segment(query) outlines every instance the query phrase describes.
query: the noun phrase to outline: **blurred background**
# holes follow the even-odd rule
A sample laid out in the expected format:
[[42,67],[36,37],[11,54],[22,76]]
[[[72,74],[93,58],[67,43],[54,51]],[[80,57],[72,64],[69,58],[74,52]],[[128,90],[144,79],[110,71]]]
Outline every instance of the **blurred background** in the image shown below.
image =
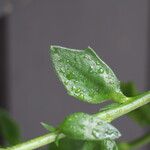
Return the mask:
[[[64,117],[70,113],[82,111],[90,113],[95,112],[102,106],[100,105],[92,105],[80,102],[69,96],[67,94],[63,87],[58,80],[53,70],[48,51],[51,44],[63,46],[71,48],[82,49],[91,46],[97,53],[114,71],[121,81],[134,81],[140,91],[148,90],[150,86],[149,78],[150,72],[150,59],[149,43],[150,37],[150,2],[147,0],[84,0],[77,1],[73,0],[25,0],[0,0],[0,91],[0,105],[8,110],[19,124],[21,129],[24,140],[46,133],[46,132],[40,124],[40,122],[46,122],[55,125],[62,121]],[[114,122],[115,126],[121,131],[123,140],[131,139],[138,137],[144,133],[147,129],[143,129],[126,116]]]

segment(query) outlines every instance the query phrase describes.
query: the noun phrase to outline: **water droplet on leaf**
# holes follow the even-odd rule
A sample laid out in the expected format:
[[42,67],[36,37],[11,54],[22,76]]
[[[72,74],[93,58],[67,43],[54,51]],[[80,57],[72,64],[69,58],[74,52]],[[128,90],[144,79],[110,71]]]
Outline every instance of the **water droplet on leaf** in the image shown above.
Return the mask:
[[69,80],[73,79],[73,73],[68,73],[66,76],[67,79]]
[[80,87],[79,89],[78,87],[76,90],[75,88],[75,93],[80,93],[81,91]]
[[100,74],[104,73],[104,71],[101,67],[98,71]]

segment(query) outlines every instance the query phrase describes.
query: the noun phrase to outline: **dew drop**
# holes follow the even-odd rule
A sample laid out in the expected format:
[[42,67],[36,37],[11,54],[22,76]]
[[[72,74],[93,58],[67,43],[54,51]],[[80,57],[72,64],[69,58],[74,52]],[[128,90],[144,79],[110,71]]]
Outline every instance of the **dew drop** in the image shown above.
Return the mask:
[[84,97],[83,93],[80,93],[79,96],[79,98],[84,99]]
[[68,73],[66,76],[67,79],[69,80],[73,79],[73,73]]
[[80,87],[79,89],[78,87],[76,90],[75,88],[75,93],[80,93],[81,91]]
[[92,134],[94,137],[98,139],[99,137],[100,139],[100,135],[98,131],[94,129],[93,128]]
[[114,85],[114,82],[113,81],[109,81],[109,84]]
[[95,68],[93,67],[95,66],[91,65],[91,69]]
[[65,69],[63,69],[58,70],[62,73],[66,72],[63,70]]
[[111,136],[113,133],[114,132],[110,130],[106,130],[105,133],[107,135]]
[[73,91],[75,91],[76,87],[74,86],[72,86],[71,89]]
[[101,74],[105,73],[104,72],[104,69],[102,68],[101,68],[97,71]]
[[100,64],[97,60],[96,63],[97,65],[101,65]]
[[101,121],[96,124],[100,125],[103,125],[103,123]]
[[85,55],[84,58],[90,60],[90,57],[87,55]]
[[68,81],[67,80],[63,82],[65,83],[63,84],[68,85]]
[[76,80],[73,81],[75,85],[76,84],[79,82]]
[[85,127],[85,125],[81,124],[78,126],[82,129],[86,128]]

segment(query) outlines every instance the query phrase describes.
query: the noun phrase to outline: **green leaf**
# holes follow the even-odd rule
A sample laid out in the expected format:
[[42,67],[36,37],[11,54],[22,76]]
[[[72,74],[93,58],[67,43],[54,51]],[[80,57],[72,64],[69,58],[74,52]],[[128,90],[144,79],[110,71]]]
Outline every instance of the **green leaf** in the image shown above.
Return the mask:
[[144,126],[149,126],[150,124],[150,104],[148,104],[144,106],[130,113],[129,112],[129,116],[135,120],[139,123]]
[[20,141],[20,135],[19,128],[15,122],[9,115],[5,110],[1,109],[0,110],[0,133],[2,137],[3,137],[6,142],[7,143],[11,146],[12,145],[18,144]]
[[81,140],[88,140],[96,141],[106,139],[115,139],[120,137],[121,135],[119,131],[116,128],[104,121],[99,119],[98,117],[90,115],[83,113],[75,113],[67,117],[66,118],[62,124],[61,124],[59,128],[60,132],[64,133],[64,134],[70,138]]
[[128,97],[133,97],[138,95],[139,93],[136,88],[135,84],[133,82],[129,82],[125,83],[126,82],[121,82],[121,89],[124,94]]
[[[148,104],[146,105],[141,107],[128,114],[131,118],[135,120],[142,125],[146,125],[149,126],[150,124],[150,104]],[[127,96],[130,97],[137,96],[139,93],[136,88],[134,83],[131,82],[125,83],[122,82],[121,85],[122,92]]]
[[96,142],[90,141],[86,141],[85,143],[84,141],[83,147],[82,145],[81,150],[100,150],[100,145]]
[[54,132],[56,129],[52,126],[45,123],[41,122],[41,125],[47,130],[51,132]]
[[121,150],[131,150],[131,146],[127,143],[125,142],[122,142],[118,143],[118,149]]
[[117,78],[113,72],[97,55],[94,51],[94,50],[89,47],[86,49],[82,50],[78,50],[66,48],[58,46],[51,46],[51,55],[54,66],[55,69],[59,78],[62,82],[67,90],[69,95],[73,96],[83,101],[91,103],[99,103],[106,100],[107,99],[112,99],[121,102],[121,100],[125,99],[126,97],[121,93],[120,88],[120,83]]
[[82,147],[84,143],[84,141],[69,139],[71,138],[65,138],[59,141],[59,145],[57,147],[55,143],[51,143],[48,147],[48,150],[81,150]]
[[109,139],[105,140],[96,142],[94,141],[85,141],[75,140],[67,138],[60,140],[60,143],[58,147],[53,143],[49,145],[49,150],[118,150],[117,146],[115,142],[116,141],[108,140]]

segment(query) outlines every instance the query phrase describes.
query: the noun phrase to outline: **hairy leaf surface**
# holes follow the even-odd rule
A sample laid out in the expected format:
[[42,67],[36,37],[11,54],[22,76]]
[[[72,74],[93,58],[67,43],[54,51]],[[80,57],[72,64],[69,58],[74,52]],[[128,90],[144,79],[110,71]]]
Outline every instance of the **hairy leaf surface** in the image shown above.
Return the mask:
[[98,117],[90,115],[83,113],[75,113],[67,117],[64,121],[60,126],[60,131],[70,138],[81,140],[94,140],[96,141],[106,139],[115,139],[120,137],[121,135],[119,131],[114,127],[110,124],[109,124],[104,121],[99,119]]
[[56,46],[51,46],[51,55],[54,66],[55,69],[59,77],[59,78],[62,82],[70,95],[75,97],[83,101],[91,103],[99,103],[106,100],[107,99],[117,99],[118,101],[125,97],[121,92],[120,89],[120,83],[115,75],[111,69],[98,57],[94,51],[94,50],[89,47],[86,49],[82,50],[78,50],[72,49]]

